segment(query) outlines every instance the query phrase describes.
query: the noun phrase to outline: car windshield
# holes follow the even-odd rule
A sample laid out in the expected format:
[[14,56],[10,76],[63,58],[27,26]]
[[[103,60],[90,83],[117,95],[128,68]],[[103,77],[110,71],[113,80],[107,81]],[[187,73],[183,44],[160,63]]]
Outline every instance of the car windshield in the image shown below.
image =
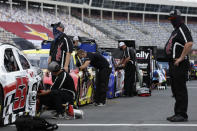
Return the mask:
[[37,59],[29,59],[31,64],[32,65],[38,67],[39,67],[39,60]]
[[40,57],[40,59],[30,59],[30,61],[33,66],[40,67],[42,69],[47,69],[48,67],[48,57]]
[[48,59],[49,55],[47,54],[26,54],[27,57],[30,61],[33,66],[40,67],[42,69],[47,69],[48,67]]
[[40,57],[40,63],[39,67],[42,69],[47,69],[48,67],[48,57]]
[[[49,55],[47,54],[26,54],[27,57],[30,61],[33,66],[40,67],[42,69],[47,69],[48,67],[48,59]],[[73,56],[71,56],[70,61],[70,65],[69,65],[71,70],[75,70],[77,68],[75,64],[75,62]]]

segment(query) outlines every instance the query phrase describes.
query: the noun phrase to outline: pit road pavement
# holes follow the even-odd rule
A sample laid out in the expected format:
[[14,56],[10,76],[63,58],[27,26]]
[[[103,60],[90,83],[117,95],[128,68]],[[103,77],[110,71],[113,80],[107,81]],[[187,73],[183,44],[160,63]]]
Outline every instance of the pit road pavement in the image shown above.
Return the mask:
[[[172,95],[170,87],[166,90],[152,90],[152,97],[124,97],[112,99],[107,100],[106,106],[102,107],[96,107],[93,105],[87,105],[79,108],[84,111],[84,119],[72,120],[63,120],[65,119],[54,120],[50,118],[51,116],[50,112],[44,112],[41,117],[46,118],[46,120],[52,123],[56,123],[60,126],[57,131],[197,131],[197,81],[193,80],[187,83],[188,87],[189,99],[188,113],[189,117],[189,122],[173,123],[166,121],[166,117],[173,115],[174,99]],[[16,131],[16,127],[14,125],[10,125],[12,126],[0,127],[0,131]]]

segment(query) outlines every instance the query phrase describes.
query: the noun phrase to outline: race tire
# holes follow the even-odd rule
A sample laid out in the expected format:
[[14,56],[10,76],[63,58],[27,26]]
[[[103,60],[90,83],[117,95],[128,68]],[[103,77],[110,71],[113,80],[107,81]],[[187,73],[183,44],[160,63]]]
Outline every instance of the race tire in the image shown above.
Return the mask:
[[3,89],[1,85],[0,86],[0,126],[3,126],[3,119],[2,121],[3,113],[3,104],[4,106],[3,100],[4,96],[3,93]]

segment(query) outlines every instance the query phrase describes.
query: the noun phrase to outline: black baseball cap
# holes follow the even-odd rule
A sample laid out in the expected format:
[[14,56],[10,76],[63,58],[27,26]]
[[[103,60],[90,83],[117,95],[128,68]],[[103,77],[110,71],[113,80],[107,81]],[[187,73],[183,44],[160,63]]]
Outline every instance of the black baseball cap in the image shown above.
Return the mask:
[[52,61],[48,66],[48,70],[52,72],[58,72],[61,68],[59,64],[55,61]]
[[59,27],[64,28],[64,25],[60,22],[52,24],[51,23],[51,27],[57,27],[55,28]]
[[168,19],[173,19],[177,17],[180,17],[181,15],[181,14],[180,10],[176,9],[171,11],[170,11]]

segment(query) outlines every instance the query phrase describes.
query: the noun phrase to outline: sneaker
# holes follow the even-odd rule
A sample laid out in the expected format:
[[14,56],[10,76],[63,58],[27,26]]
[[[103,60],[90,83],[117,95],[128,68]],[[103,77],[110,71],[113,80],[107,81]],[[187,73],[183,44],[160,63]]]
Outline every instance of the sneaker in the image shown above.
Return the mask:
[[93,105],[96,106],[100,103],[94,102]]
[[102,103],[101,103],[95,103],[95,107],[96,106],[102,107],[106,105]]
[[84,112],[81,110],[74,109],[76,110],[74,110],[75,114],[75,119],[84,119]]
[[180,115],[177,115],[173,117],[168,121],[173,122],[184,122],[188,121],[188,118],[186,118]]

